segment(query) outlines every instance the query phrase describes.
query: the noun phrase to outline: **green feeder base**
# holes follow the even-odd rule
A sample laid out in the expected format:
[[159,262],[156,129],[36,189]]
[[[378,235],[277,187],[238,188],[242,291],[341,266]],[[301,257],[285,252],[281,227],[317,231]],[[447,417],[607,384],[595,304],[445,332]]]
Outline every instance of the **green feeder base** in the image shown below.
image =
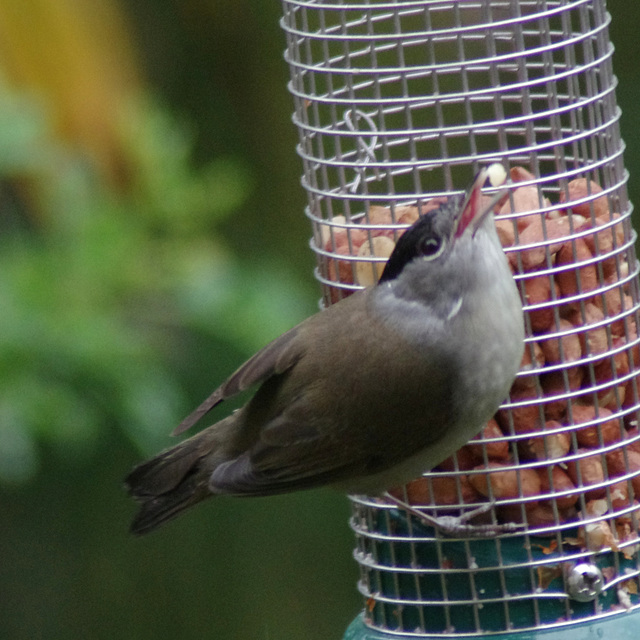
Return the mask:
[[[567,624],[553,628],[505,633],[489,633],[481,635],[455,636],[460,640],[472,640],[482,637],[494,637],[498,640],[638,640],[640,636],[640,611],[634,611],[606,617],[599,620],[572,624]],[[442,640],[450,636],[435,635],[431,636],[418,636],[384,632],[368,628],[364,623],[360,614],[348,628],[342,640],[417,640],[421,638],[429,640]]]

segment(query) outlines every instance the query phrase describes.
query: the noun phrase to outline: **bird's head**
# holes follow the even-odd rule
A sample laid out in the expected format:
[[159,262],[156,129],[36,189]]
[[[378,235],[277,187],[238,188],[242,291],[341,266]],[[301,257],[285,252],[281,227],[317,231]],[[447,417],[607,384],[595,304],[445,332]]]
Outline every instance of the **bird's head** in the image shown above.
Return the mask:
[[477,174],[468,190],[463,194],[450,197],[444,204],[422,216],[400,237],[392,254],[387,263],[380,279],[381,284],[398,278],[407,265],[420,261],[422,263],[445,263],[457,245],[473,241],[478,230],[491,214],[495,205],[504,196],[505,190],[499,191],[488,201],[482,197],[482,189],[487,183],[494,188],[502,186],[505,182],[506,174],[504,167],[498,163],[494,163]]

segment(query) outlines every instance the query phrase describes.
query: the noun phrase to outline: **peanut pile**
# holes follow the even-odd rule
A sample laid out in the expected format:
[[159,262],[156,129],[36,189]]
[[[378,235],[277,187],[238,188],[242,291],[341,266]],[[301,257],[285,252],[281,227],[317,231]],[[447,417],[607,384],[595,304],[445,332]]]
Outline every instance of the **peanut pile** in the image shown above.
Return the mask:
[[[520,288],[524,304],[528,337],[521,369],[506,404],[476,438],[434,470],[455,473],[421,478],[409,484],[403,494],[412,505],[450,506],[495,500],[499,521],[526,521],[530,527],[542,527],[617,511],[635,504],[634,495],[640,495],[640,438],[633,408],[639,403],[634,370],[640,369],[640,357],[633,301],[626,281],[630,271],[624,242],[628,243],[619,214],[610,210],[608,200],[597,183],[580,178],[571,181],[555,206],[540,194],[533,175],[521,166],[510,169],[513,189],[496,207],[496,228]],[[385,261],[369,262],[370,257],[388,258],[403,230],[388,225],[413,223],[419,216],[440,205],[444,198],[435,198],[419,206],[395,207],[393,216],[389,207],[370,206],[363,228],[335,227],[321,239],[326,253],[345,255],[345,259],[327,258],[324,267],[329,281],[366,286],[378,280]],[[610,545],[613,534],[604,520],[591,529],[589,546]],[[332,301],[351,293],[337,288],[331,292]],[[618,518],[613,526],[629,529],[629,518]],[[615,480],[627,474],[633,474],[629,479]]]

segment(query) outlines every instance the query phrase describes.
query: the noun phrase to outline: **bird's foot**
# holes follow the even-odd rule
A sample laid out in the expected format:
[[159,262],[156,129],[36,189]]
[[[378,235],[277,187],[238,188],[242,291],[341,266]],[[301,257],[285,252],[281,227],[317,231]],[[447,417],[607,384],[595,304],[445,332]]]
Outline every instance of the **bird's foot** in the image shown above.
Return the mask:
[[524,524],[516,523],[503,523],[473,524],[468,522],[478,516],[486,513],[492,509],[494,505],[492,502],[485,503],[459,516],[433,516],[405,502],[389,493],[385,493],[384,498],[418,519],[425,524],[434,528],[446,536],[455,537],[496,537],[505,533],[512,533],[523,528]]

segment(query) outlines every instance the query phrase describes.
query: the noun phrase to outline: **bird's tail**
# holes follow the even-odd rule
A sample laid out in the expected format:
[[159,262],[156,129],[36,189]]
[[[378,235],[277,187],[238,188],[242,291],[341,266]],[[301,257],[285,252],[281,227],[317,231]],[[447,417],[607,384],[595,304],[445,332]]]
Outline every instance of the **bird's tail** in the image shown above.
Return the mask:
[[132,470],[125,480],[125,486],[130,495],[141,505],[131,525],[131,531],[135,534],[145,534],[177,516],[183,511],[211,495],[208,486],[208,480],[212,470],[217,466],[215,459],[220,440],[219,429],[223,423],[219,423],[142,463]]

